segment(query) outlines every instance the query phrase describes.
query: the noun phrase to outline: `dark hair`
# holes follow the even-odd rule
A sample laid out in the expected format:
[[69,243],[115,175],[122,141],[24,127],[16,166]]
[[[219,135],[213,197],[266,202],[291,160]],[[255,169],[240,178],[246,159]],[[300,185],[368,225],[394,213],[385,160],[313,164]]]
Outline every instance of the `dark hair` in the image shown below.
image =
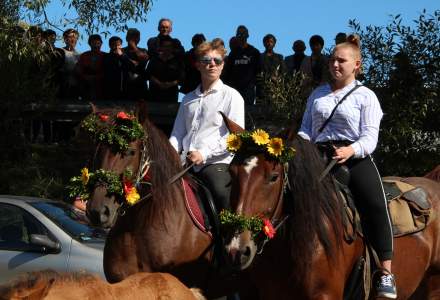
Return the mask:
[[52,35],[56,35],[55,36],[57,35],[55,31],[51,29],[48,29],[43,32],[43,36],[46,38]]
[[237,28],[236,32],[236,36],[241,35],[239,34],[240,28],[243,32],[242,35],[247,38],[248,36],[249,38],[249,33],[247,27],[243,25],[239,25]]
[[276,37],[272,34],[268,34],[266,35],[265,35],[263,39],[263,43],[266,43],[267,40],[272,39],[273,39],[276,44],[277,40]]
[[309,43],[309,45],[312,45],[318,43],[323,47],[324,45],[324,39],[319,35],[314,35],[310,38]]
[[130,28],[127,30],[126,37],[133,37],[140,38],[140,31],[138,29],[134,28]]
[[112,36],[109,40],[109,47],[113,42],[120,41],[122,45],[123,42],[122,39],[120,37],[116,36]]
[[303,48],[303,52],[306,48],[306,46],[304,42],[305,41],[299,40],[295,40],[297,41],[294,41],[293,45],[293,49],[298,48],[296,47],[302,46]]
[[335,37],[335,41],[337,44],[340,43],[345,42],[347,39],[347,34],[343,32],[339,32]]
[[88,44],[91,45],[91,42],[95,40],[97,40],[101,42],[102,44],[102,39],[100,35],[98,34],[93,34],[89,36],[88,40]]
[[193,47],[202,43],[206,41],[206,39],[204,35],[202,34],[204,33],[199,33],[195,34],[192,38],[191,43]]

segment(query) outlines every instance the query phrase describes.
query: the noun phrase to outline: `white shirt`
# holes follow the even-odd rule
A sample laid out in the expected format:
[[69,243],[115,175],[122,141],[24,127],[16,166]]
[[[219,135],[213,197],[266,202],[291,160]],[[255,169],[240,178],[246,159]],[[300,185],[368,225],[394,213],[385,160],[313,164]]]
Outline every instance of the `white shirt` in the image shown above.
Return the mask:
[[330,115],[333,109],[336,105],[356,84],[360,85],[361,83],[357,81],[353,82],[334,94],[329,84],[323,85],[314,90],[308,99],[300,130],[298,134],[304,138],[316,142],[324,142],[334,140],[345,140],[354,141],[351,145],[355,152],[354,157],[359,158],[365,157],[373,152],[377,145],[380,124],[383,114],[377,97],[374,92],[364,86],[362,86],[349,95],[337,108],[332,118],[322,132],[318,132],[320,128]]
[[181,154],[182,162],[185,162],[187,151],[199,151],[203,158],[203,164],[195,167],[195,171],[200,170],[204,165],[219,163],[230,163],[234,155],[227,151],[226,144],[226,140],[229,132],[223,119],[219,112],[223,112],[227,117],[239,125],[244,129],[244,101],[241,95],[234,89],[226,85],[219,79],[214,85],[211,90],[202,93],[200,85],[193,91],[185,95],[180,105],[170,138],[170,142],[177,152]]

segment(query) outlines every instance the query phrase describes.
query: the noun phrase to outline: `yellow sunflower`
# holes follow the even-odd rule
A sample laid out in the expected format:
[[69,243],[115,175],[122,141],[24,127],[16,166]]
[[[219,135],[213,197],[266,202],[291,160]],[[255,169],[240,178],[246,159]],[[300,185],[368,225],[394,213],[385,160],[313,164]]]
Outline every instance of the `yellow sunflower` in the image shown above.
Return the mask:
[[126,193],[125,197],[128,204],[133,205],[137,203],[139,201],[140,197],[140,196],[135,187],[134,187],[130,189],[128,193]]
[[227,138],[227,150],[233,152],[235,152],[239,150],[242,144],[241,138],[237,135],[232,133]]
[[267,147],[268,152],[273,155],[277,157],[277,156],[281,155],[284,149],[283,140],[280,138],[272,138],[268,144]]
[[252,136],[253,141],[258,145],[264,145],[268,144],[270,140],[269,135],[267,132],[261,129],[258,129],[254,131],[251,136]]
[[88,169],[89,168],[83,168],[81,171],[81,178],[83,185],[87,185],[88,181],[89,181],[90,175]]

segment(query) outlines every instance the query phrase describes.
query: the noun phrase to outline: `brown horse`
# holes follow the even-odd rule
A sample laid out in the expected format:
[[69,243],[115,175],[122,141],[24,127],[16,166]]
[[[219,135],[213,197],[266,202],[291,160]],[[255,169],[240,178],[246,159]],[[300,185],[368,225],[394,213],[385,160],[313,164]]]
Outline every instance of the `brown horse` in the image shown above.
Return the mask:
[[102,145],[97,156],[96,167],[122,174],[129,167],[136,175],[141,167],[147,165],[150,185],[142,184],[139,189],[142,201],[130,207],[122,207],[119,199],[113,195],[108,195],[105,188],[98,186],[87,204],[87,214],[93,224],[110,229],[104,249],[104,271],[108,282],[118,282],[130,275],[139,272],[169,272],[176,276],[188,286],[201,288],[208,297],[217,297],[227,294],[236,289],[234,285],[237,279],[219,278],[212,264],[214,243],[211,234],[197,227],[187,211],[184,190],[181,179],[169,184],[170,178],[183,170],[178,155],[164,134],[148,120],[144,109],[139,109],[138,118],[144,129],[145,137],[130,143],[130,150],[123,154],[113,153],[110,148]]
[[437,165],[435,168],[424,176],[426,178],[428,178],[438,182],[440,182],[440,165]]
[[203,300],[205,298],[198,289],[189,289],[175,277],[167,273],[137,273],[116,284],[110,284],[104,281],[99,277],[84,273],[61,274],[48,270],[49,271],[35,272],[25,274],[12,283],[0,287],[0,300],[37,300],[41,299],[50,300],[54,300],[63,299],[68,300],[87,299],[106,300],[110,299],[125,300],[141,300],[170,299],[193,300]]
[[[279,212],[289,217],[272,241],[267,242],[262,257],[255,253],[262,251],[261,244],[250,238],[251,234],[246,231],[233,237],[226,247],[235,263],[240,262],[242,269],[250,266],[252,279],[258,288],[260,299],[273,299],[275,292],[277,299],[361,299],[344,293],[349,276],[359,257],[363,256],[365,245],[360,237],[349,243],[344,240],[343,207],[328,176],[320,183],[318,178],[325,168],[315,146],[299,137],[295,137],[290,141],[297,151],[295,157],[289,162],[288,173],[289,191],[284,198],[279,196],[283,188],[283,166],[269,159],[264,155],[253,153],[237,155],[231,164],[232,176],[237,180],[233,180],[231,204],[235,212],[248,216],[262,215],[273,220],[282,218]],[[405,182],[425,189],[436,213],[437,217],[424,231],[394,239],[394,248],[393,271],[396,275],[398,299],[440,299],[440,189],[440,185],[428,178],[400,178]],[[283,210],[275,209],[281,205]]]

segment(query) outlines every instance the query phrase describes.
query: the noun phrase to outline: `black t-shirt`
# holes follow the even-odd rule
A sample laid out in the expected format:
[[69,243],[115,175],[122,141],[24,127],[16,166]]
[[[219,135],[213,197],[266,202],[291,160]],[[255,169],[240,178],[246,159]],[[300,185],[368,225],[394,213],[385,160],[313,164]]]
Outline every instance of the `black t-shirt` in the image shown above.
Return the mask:
[[231,52],[226,62],[225,71],[224,77],[225,83],[237,89],[245,89],[250,87],[255,86],[257,74],[261,71],[260,52],[253,46],[248,44],[246,48],[239,47]]

